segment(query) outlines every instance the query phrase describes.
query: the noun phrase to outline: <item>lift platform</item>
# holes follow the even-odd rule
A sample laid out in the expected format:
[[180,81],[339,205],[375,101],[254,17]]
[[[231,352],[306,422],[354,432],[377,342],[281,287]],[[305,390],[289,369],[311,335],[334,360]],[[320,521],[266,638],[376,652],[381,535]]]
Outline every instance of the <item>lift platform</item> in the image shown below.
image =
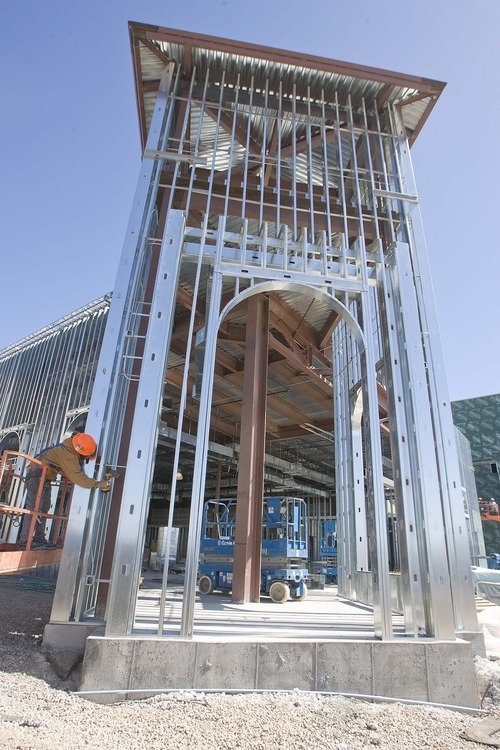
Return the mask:
[[[306,503],[302,498],[278,497],[263,497],[262,525],[261,592],[269,596],[276,603],[283,603],[291,599],[301,601],[306,598],[308,573],[307,566],[308,548]],[[215,590],[228,591],[232,589],[236,518],[236,499],[217,499],[207,501],[204,506],[201,538],[198,589],[205,596]]]
[[491,521],[500,522],[500,512],[499,505],[493,497],[490,501],[486,501],[479,497],[478,503],[480,514],[481,521]]
[[[49,467],[30,455],[15,451],[6,450],[0,457],[0,575],[32,570],[42,566],[52,565],[60,563],[73,491],[73,484],[64,478],[52,483],[52,513],[43,513],[39,510],[46,473]],[[29,464],[39,465],[41,469],[39,489],[33,510],[27,510],[23,507],[25,494],[25,471]],[[54,546],[50,549],[32,548],[32,540],[36,523],[38,518],[46,518],[47,542]],[[28,542],[23,550],[17,540],[22,522],[29,523]]]
[[16,545],[8,544],[0,544],[0,575],[17,573],[35,570],[42,567],[59,564],[62,553],[62,548],[48,549],[18,550]]

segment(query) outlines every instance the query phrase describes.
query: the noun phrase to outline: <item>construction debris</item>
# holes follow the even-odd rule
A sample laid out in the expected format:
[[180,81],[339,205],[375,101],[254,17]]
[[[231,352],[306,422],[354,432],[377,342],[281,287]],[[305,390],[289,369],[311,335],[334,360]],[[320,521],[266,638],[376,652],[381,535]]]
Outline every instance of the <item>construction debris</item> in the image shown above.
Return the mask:
[[[465,730],[462,736],[466,739],[485,745],[500,748],[500,721],[497,719],[488,718],[483,720],[480,722]],[[497,734],[496,738],[492,737]]]

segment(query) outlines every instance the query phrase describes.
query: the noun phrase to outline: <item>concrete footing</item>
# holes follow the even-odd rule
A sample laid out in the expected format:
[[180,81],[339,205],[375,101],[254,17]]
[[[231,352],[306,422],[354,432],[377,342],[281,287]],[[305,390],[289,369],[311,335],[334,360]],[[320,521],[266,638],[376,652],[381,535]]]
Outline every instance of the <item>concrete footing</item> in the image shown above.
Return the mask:
[[85,651],[87,638],[102,626],[100,622],[86,623],[64,623],[50,622],[45,626],[41,649],[54,670],[61,679],[66,680],[71,675],[81,662]]
[[456,635],[457,639],[461,639],[470,643],[472,648],[472,652],[474,656],[479,656],[485,659],[487,655],[486,651],[484,631],[481,625],[477,631],[466,631],[464,630],[456,631]]
[[[429,639],[396,642],[348,640],[307,642],[301,641],[200,641],[147,637],[106,637],[92,636],[87,639],[80,691],[91,691],[88,697],[98,702],[106,703],[129,698],[145,698],[160,690],[176,689],[277,690],[295,689],[390,697],[477,708],[478,699],[471,643],[462,640],[448,641]],[[103,694],[99,691],[142,691],[138,693]]]
[[103,626],[103,622],[97,621],[89,623],[80,623],[50,622],[45,626],[42,644],[42,652],[73,651],[83,655],[85,651],[87,638],[97,630]]

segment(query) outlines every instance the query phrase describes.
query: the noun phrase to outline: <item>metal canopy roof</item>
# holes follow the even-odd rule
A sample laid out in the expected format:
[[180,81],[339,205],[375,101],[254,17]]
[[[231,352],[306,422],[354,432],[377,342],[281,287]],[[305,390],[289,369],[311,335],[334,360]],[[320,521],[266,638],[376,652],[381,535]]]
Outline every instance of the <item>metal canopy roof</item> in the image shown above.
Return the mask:
[[209,66],[213,79],[224,70],[226,85],[235,84],[239,73],[242,86],[254,76],[254,86],[264,85],[266,79],[277,87],[281,79],[285,91],[296,85],[296,99],[308,97],[308,89],[312,99],[319,98],[323,90],[327,99],[337,94],[340,104],[350,96],[354,106],[358,105],[363,97],[368,106],[376,106],[380,109],[388,102],[400,106],[410,142],[413,143],[446,84],[438,81],[316,56],[156,26],[130,22],[129,24],[142,143],[144,149],[149,121],[160,77],[165,65],[171,61],[183,66],[185,74],[190,74],[194,65],[202,78]]

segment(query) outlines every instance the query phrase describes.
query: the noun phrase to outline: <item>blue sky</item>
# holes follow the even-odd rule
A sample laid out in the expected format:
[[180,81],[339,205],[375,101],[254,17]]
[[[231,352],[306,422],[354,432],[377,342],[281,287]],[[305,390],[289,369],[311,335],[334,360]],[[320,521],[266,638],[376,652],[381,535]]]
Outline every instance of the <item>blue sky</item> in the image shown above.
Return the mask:
[[140,149],[127,22],[133,20],[304,52],[446,81],[446,88],[412,150],[425,227],[450,395],[453,400],[500,392],[500,253],[493,222],[500,207],[498,129],[500,118],[499,74],[500,66],[500,0],[301,0],[187,0],[178,3],[143,0],[3,0],[0,6],[0,77],[2,90],[0,197],[2,228],[0,235],[3,323],[0,329],[0,349],[112,290],[140,161]]

